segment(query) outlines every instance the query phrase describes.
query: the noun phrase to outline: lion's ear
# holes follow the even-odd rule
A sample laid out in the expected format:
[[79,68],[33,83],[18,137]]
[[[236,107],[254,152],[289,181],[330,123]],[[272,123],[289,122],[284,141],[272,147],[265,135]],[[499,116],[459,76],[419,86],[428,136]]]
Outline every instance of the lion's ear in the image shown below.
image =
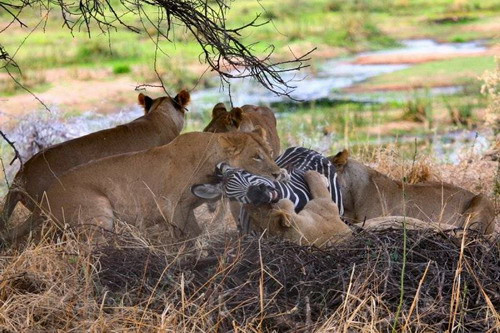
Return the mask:
[[236,127],[237,128],[239,128],[241,123],[243,119],[243,110],[240,108],[234,108],[231,112],[231,117],[232,125]]
[[147,96],[142,93],[139,93],[138,97],[138,101],[141,106],[143,106],[145,113],[148,113],[154,101],[151,97]]
[[253,131],[251,132],[258,135],[265,141],[268,142],[267,137],[267,133],[265,129],[258,125],[257,125]]
[[332,156],[328,158],[336,168],[340,170],[346,165],[348,160],[349,154],[348,150],[344,149],[344,150],[338,153],[334,156]]
[[181,90],[174,98],[175,103],[183,110],[185,110],[186,106],[189,104],[190,100],[190,95],[188,91],[186,90]]
[[225,107],[224,103],[219,103],[215,105],[212,112],[212,119],[215,119],[219,117],[227,112],[226,105]]
[[218,141],[220,145],[228,155],[235,155],[239,153],[242,149],[244,146],[245,142],[242,142],[241,138],[239,136],[224,134],[222,134],[218,136]]

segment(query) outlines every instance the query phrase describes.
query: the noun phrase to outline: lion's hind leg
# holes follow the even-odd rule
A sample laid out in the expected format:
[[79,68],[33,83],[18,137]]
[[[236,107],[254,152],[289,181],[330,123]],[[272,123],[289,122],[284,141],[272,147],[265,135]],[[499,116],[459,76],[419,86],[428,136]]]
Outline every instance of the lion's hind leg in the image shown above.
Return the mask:
[[51,195],[49,199],[45,199],[42,205],[44,215],[59,227],[61,231],[70,228],[85,239],[96,240],[105,238],[114,232],[114,224],[116,216],[110,201],[106,195],[89,191],[81,191],[78,193],[59,193]]
[[463,214],[463,227],[468,226],[470,229],[478,231],[485,234],[490,234],[494,232],[495,228],[495,211],[493,206],[491,202],[482,194],[478,194],[473,197],[467,206]]

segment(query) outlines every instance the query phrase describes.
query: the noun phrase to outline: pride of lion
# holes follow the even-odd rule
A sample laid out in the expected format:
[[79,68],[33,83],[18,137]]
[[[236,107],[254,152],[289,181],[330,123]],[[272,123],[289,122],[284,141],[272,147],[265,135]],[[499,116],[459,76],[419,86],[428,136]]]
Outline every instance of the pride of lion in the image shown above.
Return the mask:
[[[145,115],[129,123],[56,145],[33,156],[17,174],[6,198],[0,222],[0,231],[4,243],[14,243],[48,220],[63,228],[68,226],[81,230],[91,239],[105,239],[106,235],[113,232],[117,221],[122,221],[142,229],[155,225],[168,231],[174,240],[188,239],[200,235],[203,229],[196,219],[193,209],[205,202],[191,192],[192,185],[213,182],[215,166],[222,162],[266,178],[287,181],[286,171],[279,168],[274,161],[281,151],[275,115],[270,108],[247,105],[228,111],[222,102],[214,106],[212,119],[203,132],[180,133],[184,125],[184,116],[190,97],[188,92],[183,90],[173,98],[165,97],[155,99],[139,94],[139,103],[144,107]],[[403,223],[410,228],[469,228],[485,234],[494,232],[495,214],[492,203],[482,194],[474,194],[459,187],[443,183],[423,183],[411,185],[396,181],[350,158],[346,150],[328,158],[336,169],[343,199],[344,215],[340,216],[338,208],[331,198],[325,177],[314,171],[307,171],[304,176],[313,198],[297,213],[291,200],[282,199],[273,204],[244,205],[250,219],[252,230],[283,238],[301,244],[322,246],[350,236],[353,232],[352,225],[374,228]],[[33,215],[19,225],[10,228],[7,222],[19,200]],[[233,217],[237,220],[240,203],[232,203]]]

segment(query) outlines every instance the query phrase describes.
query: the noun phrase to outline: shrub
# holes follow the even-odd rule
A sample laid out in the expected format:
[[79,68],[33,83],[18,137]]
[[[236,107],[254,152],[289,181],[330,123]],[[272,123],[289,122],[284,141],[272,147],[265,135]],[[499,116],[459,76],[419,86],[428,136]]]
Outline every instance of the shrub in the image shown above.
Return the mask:
[[129,65],[125,64],[118,64],[113,66],[113,73],[118,75],[119,74],[123,74],[130,73],[131,71],[131,69]]

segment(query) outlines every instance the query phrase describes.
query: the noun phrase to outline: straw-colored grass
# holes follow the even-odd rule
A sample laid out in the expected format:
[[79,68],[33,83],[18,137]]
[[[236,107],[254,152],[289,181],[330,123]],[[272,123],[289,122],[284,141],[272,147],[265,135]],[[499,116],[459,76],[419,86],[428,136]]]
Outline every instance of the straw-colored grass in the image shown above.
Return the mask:
[[[172,244],[147,234],[158,235],[157,231],[140,231],[123,224],[109,243],[96,247],[78,239],[78,235],[69,231],[58,233],[47,225],[35,241],[30,241],[15,248],[3,248],[0,253],[0,329],[8,332],[71,331],[151,331],[188,332],[236,331],[257,332],[261,331],[386,332],[395,324],[396,331],[419,332],[435,332],[450,329],[459,332],[493,332],[499,324],[500,239],[497,234],[489,240],[475,234],[463,236],[431,231],[407,231],[406,256],[403,257],[403,231],[397,230],[361,231],[353,241],[322,250],[295,245],[275,239],[251,238],[239,239],[229,216],[220,224],[203,206],[197,213],[207,231],[200,239],[182,244]],[[487,194],[496,201],[495,185],[498,163],[487,157],[469,155],[458,165],[439,165],[427,157],[418,157],[413,161],[403,161],[394,150],[386,149],[373,156],[371,165],[394,178],[413,183],[429,180],[442,180]],[[401,298],[400,315],[394,318]],[[401,273],[403,258],[406,262],[405,272]],[[18,210],[17,220],[25,218]]]

